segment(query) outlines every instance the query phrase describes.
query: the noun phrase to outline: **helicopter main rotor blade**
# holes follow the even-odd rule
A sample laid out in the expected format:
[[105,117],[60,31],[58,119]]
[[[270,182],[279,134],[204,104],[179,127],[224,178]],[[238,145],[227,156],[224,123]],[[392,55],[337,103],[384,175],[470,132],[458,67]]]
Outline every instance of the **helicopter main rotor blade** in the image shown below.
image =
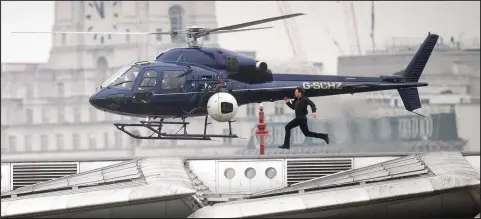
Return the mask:
[[103,34],[108,35],[106,34],[117,35],[170,35],[173,33],[171,32],[83,32],[67,31],[63,32],[62,31],[58,32],[13,32],[11,33],[18,34],[26,33],[29,34]]
[[203,33],[207,34],[211,34],[209,33],[225,30],[230,30],[242,28],[246,27],[260,24],[274,21],[278,20],[285,19],[302,15],[306,15],[303,13],[294,13],[296,14],[292,14],[275,17],[259,20],[243,23],[234,25],[226,26],[218,28],[210,29]]
[[225,33],[238,32],[247,31],[254,30],[269,29],[274,27],[261,27],[259,28],[253,28],[245,29],[231,30],[219,31],[211,33],[212,34],[220,34]]

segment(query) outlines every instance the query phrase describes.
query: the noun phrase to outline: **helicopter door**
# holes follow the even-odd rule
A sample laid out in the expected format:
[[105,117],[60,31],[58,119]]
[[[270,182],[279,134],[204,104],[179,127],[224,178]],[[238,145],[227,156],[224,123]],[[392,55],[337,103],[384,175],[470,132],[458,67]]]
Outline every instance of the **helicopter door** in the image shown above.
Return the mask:
[[161,69],[163,70],[163,74],[160,82],[161,86],[159,97],[161,97],[163,103],[163,110],[168,110],[168,113],[181,113],[180,108],[184,107],[186,101],[186,97],[185,92],[187,92],[186,86],[186,82],[188,69],[184,67],[165,67]]
[[163,74],[161,88],[161,92],[166,94],[168,93],[170,94],[183,93],[187,90],[185,90],[187,72],[187,68],[175,68],[169,67],[171,68],[164,68],[163,70]]
[[141,77],[138,81],[138,83],[134,90],[134,97],[133,102],[138,103],[150,103],[153,95],[156,90],[158,78],[158,73],[159,72],[154,69],[147,69],[142,73]]

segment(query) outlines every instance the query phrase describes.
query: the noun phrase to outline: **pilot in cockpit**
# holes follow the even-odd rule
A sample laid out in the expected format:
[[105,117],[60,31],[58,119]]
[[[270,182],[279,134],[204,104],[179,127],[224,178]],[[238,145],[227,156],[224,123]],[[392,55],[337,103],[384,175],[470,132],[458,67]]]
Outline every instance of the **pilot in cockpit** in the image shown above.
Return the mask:
[[166,89],[170,89],[171,87],[171,78],[169,76],[171,75],[166,74],[164,77],[162,84],[163,84],[163,88]]
[[132,85],[135,80],[138,73],[137,71],[129,71],[125,76],[124,78],[126,82],[131,82],[129,83],[125,83],[120,86],[126,87],[128,86],[132,86]]
[[133,72],[129,72],[126,76],[126,80],[129,81],[133,81],[135,78],[135,74],[134,76]]

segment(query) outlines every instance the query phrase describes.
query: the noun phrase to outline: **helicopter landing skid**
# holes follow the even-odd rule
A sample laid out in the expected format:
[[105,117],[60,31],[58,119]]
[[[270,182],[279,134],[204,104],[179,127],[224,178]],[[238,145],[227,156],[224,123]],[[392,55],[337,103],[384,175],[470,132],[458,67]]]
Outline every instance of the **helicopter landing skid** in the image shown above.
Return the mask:
[[[161,140],[213,140],[210,138],[238,138],[237,134],[232,134],[232,128],[231,123],[236,121],[228,121],[229,127],[229,135],[207,134],[207,125],[209,124],[206,115],[204,125],[204,134],[188,134],[186,129],[189,122],[185,122],[185,117],[182,122],[171,122],[160,120],[162,121],[140,121],[140,124],[123,124],[115,123],[114,126],[121,131],[134,138],[138,139]],[[181,129],[185,130],[183,134],[169,134],[161,132],[163,124],[176,124],[183,125]],[[150,136],[140,136],[139,134],[135,134],[125,129],[125,127],[144,127],[148,129],[153,132]]]

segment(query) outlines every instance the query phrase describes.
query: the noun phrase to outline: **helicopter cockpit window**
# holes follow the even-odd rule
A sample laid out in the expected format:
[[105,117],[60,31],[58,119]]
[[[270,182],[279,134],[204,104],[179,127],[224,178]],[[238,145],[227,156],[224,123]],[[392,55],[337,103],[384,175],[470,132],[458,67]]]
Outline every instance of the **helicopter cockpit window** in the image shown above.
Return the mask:
[[186,80],[185,72],[183,71],[165,71],[162,83],[162,88],[165,89],[179,89],[179,91],[182,91],[184,87]]
[[154,70],[148,70],[143,73],[142,78],[140,81],[140,83],[137,89],[140,90],[148,90],[155,89],[156,84],[157,80],[157,72]]
[[[124,89],[128,90],[131,89],[138,75],[140,70],[138,67],[134,66],[128,66],[131,68],[123,68],[113,76],[117,76],[118,77],[113,77],[107,80],[102,86],[104,87],[104,85],[107,86],[120,89]],[[109,83],[107,83],[111,81],[114,80],[113,82]]]
[[114,74],[103,83],[102,82],[101,87],[106,87],[111,84],[118,78],[133,66],[129,65],[127,66],[126,66],[122,68]]

